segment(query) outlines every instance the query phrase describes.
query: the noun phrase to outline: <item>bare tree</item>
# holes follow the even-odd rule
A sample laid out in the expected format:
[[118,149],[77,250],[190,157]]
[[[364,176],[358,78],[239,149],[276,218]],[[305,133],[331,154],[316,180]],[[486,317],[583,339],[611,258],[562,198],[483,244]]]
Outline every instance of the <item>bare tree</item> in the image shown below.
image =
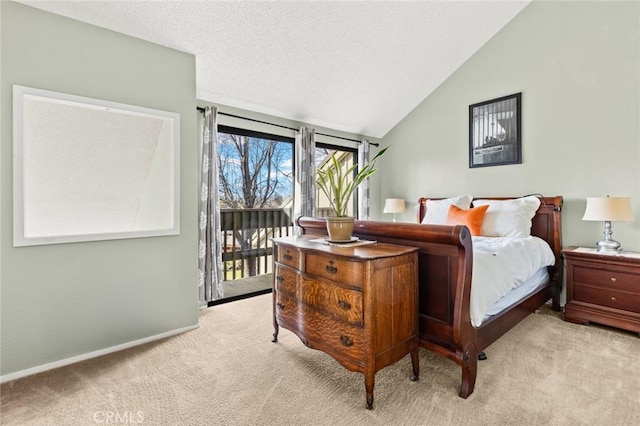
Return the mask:
[[[232,134],[219,133],[219,179],[220,201],[221,208],[236,209],[254,209],[279,206],[282,199],[282,192],[286,190],[287,176],[291,173],[282,169],[281,165],[292,157],[291,150],[284,149],[283,143],[276,141]],[[243,252],[251,252],[253,240],[259,237],[257,228],[250,221],[239,227],[234,236]],[[256,275],[258,256],[250,256],[246,264],[246,273],[250,276]]]
[[226,208],[262,208],[273,204],[273,200],[285,190],[286,179],[290,172],[283,170],[280,165],[288,158],[292,158],[290,152],[281,148],[281,143],[277,141],[253,138],[238,135],[221,133],[219,141],[219,161],[221,201],[221,205]]

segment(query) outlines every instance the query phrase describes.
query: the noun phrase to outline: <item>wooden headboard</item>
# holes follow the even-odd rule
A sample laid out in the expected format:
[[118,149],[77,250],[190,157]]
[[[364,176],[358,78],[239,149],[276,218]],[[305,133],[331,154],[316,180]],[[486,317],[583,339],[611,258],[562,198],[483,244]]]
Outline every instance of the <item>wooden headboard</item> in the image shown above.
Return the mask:
[[[553,270],[552,279],[558,281],[561,286],[562,274],[562,261],[561,256],[562,244],[561,215],[563,200],[563,196],[557,196],[549,197],[539,196],[541,203],[537,211],[532,220],[531,234],[545,240],[549,244],[553,251],[556,259],[556,264]],[[417,220],[420,224],[426,213],[428,197],[421,197],[418,201],[418,210]],[[474,199],[483,199],[506,200],[520,197],[475,197]],[[436,200],[444,198],[430,198]]]
[[[560,252],[562,248],[561,233],[561,213],[563,201],[563,196],[556,196],[552,197],[538,197],[541,202],[540,206],[532,220],[532,225],[531,234],[541,238],[548,242],[554,252]],[[417,222],[421,223],[426,213],[428,199],[439,200],[444,198],[433,198],[421,197],[418,201],[418,211]],[[479,199],[504,200],[514,199],[520,197],[475,197],[474,200]]]

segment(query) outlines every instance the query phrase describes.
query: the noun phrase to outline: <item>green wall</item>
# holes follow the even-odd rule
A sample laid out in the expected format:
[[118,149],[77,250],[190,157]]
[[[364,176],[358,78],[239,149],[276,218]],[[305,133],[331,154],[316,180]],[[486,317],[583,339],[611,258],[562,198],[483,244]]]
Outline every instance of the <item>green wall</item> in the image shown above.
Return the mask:
[[[197,218],[198,196],[195,76],[195,58],[191,55],[12,2],[1,2],[1,120],[0,181],[2,216],[0,225],[1,283],[1,374],[6,378],[44,368],[127,344],[195,327],[198,323],[197,280]],[[12,241],[12,84],[22,85],[180,113],[181,118],[181,232],[179,236],[144,238],[13,248]]]
[[[450,196],[466,193],[476,196],[516,196],[534,193],[564,196],[563,227],[563,245],[593,246],[602,236],[603,223],[582,221],[587,196],[631,196],[636,219],[634,223],[613,223],[613,236],[628,250],[640,251],[640,2],[549,2],[535,1],[526,8],[382,139],[382,143],[394,146],[381,161],[381,171],[374,197],[377,203],[388,197],[405,198],[413,203],[400,218],[405,221],[415,221],[415,201],[421,196]],[[522,164],[469,169],[468,164],[468,105],[518,92],[522,92]],[[382,217],[380,205],[371,209]]]

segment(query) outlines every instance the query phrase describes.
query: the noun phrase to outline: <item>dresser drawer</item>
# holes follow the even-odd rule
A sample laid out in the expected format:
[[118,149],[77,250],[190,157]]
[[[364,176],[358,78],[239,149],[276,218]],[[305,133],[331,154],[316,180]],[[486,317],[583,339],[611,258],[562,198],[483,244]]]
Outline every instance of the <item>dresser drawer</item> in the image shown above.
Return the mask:
[[579,265],[575,265],[573,269],[573,279],[574,283],[590,284],[604,288],[635,292],[640,294],[640,273],[623,272],[619,271],[609,270],[604,267]]
[[305,345],[322,350],[337,359],[347,358],[356,364],[362,364],[364,359],[364,336],[363,329],[334,319],[323,313],[290,298],[283,294],[278,294],[275,314],[278,321],[285,325],[293,326],[298,333],[304,336]]
[[303,306],[303,304],[299,303],[296,299],[288,296],[287,294],[278,292],[276,295],[276,302],[274,308],[274,314],[279,323],[283,326],[290,329],[293,327],[297,327],[298,319],[298,308]]
[[363,295],[361,290],[345,288],[328,281],[311,277],[307,278],[303,277],[296,271],[277,264],[274,275],[274,287],[276,291],[322,311],[338,320],[345,321],[357,326],[362,326],[364,318],[363,309]]
[[283,264],[291,267],[297,269],[299,268],[299,260],[300,256],[299,251],[293,248],[286,246],[280,246],[278,249],[278,255],[276,261]]
[[359,288],[362,288],[362,283],[364,271],[362,263],[339,258],[326,256],[317,254],[307,254],[306,259],[305,271],[309,274],[315,275],[319,277],[323,277],[333,281],[338,281],[344,284]]
[[299,297],[298,283],[299,273],[295,270],[276,264],[274,275],[274,289],[278,292],[284,293],[291,297],[295,298]]
[[358,290],[344,288],[324,280],[312,278],[307,278],[301,287],[299,299],[303,301],[306,305],[313,307],[340,321],[345,321],[357,326],[362,326],[364,321],[363,306],[363,293]]
[[640,313],[640,293],[634,293],[606,288],[602,286],[597,287],[589,285],[574,283],[573,296],[574,300],[623,310],[631,312]]

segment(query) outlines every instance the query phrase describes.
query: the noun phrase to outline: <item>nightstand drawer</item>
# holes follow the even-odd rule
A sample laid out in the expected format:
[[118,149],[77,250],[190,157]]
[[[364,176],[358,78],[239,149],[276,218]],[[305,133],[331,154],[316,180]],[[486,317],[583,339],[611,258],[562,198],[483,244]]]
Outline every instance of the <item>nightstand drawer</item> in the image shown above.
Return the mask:
[[573,282],[578,283],[589,284],[606,288],[618,290],[640,292],[640,273],[637,274],[610,270],[604,268],[576,265],[573,270]]
[[640,313],[640,293],[634,293],[609,289],[601,287],[597,287],[575,283],[573,291],[574,300],[623,310],[631,312]]
[[307,254],[306,259],[306,266],[305,271],[310,274],[325,278],[358,288],[362,288],[362,283],[364,272],[362,263],[347,260],[339,258],[313,254]]

